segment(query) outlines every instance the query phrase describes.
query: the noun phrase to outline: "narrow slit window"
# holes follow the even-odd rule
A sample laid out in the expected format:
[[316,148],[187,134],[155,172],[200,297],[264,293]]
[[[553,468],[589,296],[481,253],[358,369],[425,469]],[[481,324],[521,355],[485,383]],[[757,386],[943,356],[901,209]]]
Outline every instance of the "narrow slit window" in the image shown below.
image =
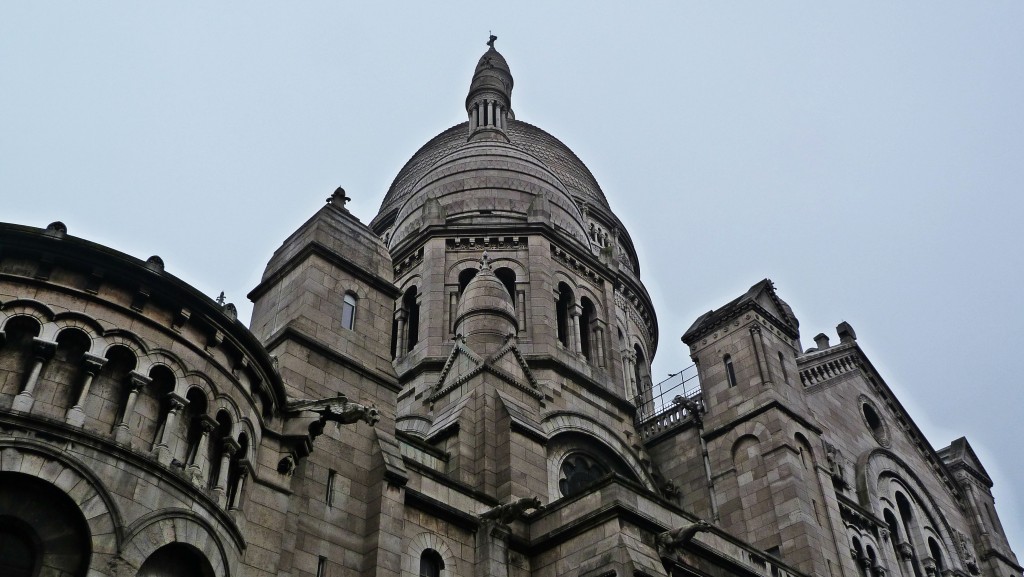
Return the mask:
[[356,313],[357,300],[355,296],[350,293],[346,293],[344,297],[342,313],[342,327],[349,330],[354,330],[354,324]]
[[331,469],[328,474],[325,499],[326,503],[329,507],[334,505],[334,498],[336,487],[336,483],[337,471]]
[[723,361],[726,373],[729,388],[730,387],[735,387],[737,383],[733,365],[730,354],[723,357]]

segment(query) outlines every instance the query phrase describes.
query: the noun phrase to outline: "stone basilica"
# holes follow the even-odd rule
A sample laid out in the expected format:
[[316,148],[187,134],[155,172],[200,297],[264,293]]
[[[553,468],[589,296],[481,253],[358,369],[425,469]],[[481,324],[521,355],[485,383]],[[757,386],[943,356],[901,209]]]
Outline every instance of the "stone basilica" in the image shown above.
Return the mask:
[[280,245],[250,296],[255,308],[248,329],[230,303],[211,299],[169,273],[158,256],[143,261],[74,236],[59,221],[44,229],[0,224],[0,575],[12,577],[149,576],[290,577],[397,576],[626,576],[1019,577],[1022,571],[999,524],[986,471],[965,438],[937,450],[927,441],[863,352],[849,323],[837,326],[838,343],[821,334],[804,350],[796,317],[768,279],[696,320],[682,337],[695,364],[668,383],[652,384],[650,365],[660,338],[655,311],[640,276],[634,245],[590,171],[561,141],[512,114],[513,76],[491,40],[473,75],[465,103],[468,120],[430,139],[401,169],[369,226],[349,214],[343,189]]

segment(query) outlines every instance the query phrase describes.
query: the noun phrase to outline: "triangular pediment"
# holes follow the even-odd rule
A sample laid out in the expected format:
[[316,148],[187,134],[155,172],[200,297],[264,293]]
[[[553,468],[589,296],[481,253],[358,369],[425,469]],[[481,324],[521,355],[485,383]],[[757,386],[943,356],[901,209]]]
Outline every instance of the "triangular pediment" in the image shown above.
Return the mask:
[[521,353],[515,336],[510,335],[503,346],[491,355],[485,357],[478,354],[467,345],[464,337],[458,336],[428,400],[432,402],[485,373],[492,375],[514,387],[539,400],[543,400],[543,394],[539,389],[537,381]]

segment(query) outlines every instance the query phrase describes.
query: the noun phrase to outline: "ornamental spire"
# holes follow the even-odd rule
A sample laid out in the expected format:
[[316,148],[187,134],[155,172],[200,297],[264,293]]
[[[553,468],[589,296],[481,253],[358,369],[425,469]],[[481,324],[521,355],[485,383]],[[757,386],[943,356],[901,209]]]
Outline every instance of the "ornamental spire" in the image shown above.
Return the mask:
[[466,101],[466,107],[469,120],[470,139],[478,137],[508,140],[506,135],[507,121],[515,118],[511,108],[511,94],[513,86],[513,79],[507,63],[504,58],[494,47],[497,36],[490,34],[487,43],[488,49],[477,64]]

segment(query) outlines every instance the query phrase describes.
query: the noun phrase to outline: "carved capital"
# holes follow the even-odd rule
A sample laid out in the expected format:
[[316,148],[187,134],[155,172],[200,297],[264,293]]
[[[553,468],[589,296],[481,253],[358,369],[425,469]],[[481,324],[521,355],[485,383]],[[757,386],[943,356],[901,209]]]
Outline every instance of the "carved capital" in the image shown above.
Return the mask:
[[230,437],[225,437],[222,441],[222,450],[223,454],[230,457],[234,455],[240,448],[239,443]]
[[205,435],[211,432],[216,429],[219,424],[216,420],[208,415],[199,415],[199,426],[201,430]]
[[57,347],[58,346],[56,342],[49,341],[36,337],[32,338],[32,349],[33,357],[38,361],[46,361],[53,357]]
[[908,560],[913,558],[913,550],[909,542],[904,541],[904,542],[898,544],[897,547],[901,557],[904,559]]
[[136,392],[143,387],[148,385],[152,382],[151,378],[133,370],[128,373],[130,388]]
[[174,413],[178,412],[189,404],[188,400],[174,392],[170,392],[166,397],[170,406],[170,412]]
[[82,369],[89,375],[95,376],[100,371],[107,361],[106,358],[93,355],[89,353],[85,353],[82,360]]

